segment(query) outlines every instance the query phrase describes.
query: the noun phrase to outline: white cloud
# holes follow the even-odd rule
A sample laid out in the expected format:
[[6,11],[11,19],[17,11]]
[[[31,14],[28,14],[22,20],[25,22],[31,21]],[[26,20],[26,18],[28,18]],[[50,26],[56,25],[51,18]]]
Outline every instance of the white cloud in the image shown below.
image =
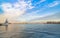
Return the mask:
[[53,3],[48,4],[48,7],[53,7],[58,5],[60,3],[58,1],[54,1]]
[[[41,7],[41,10],[33,11],[32,13],[28,13],[24,15],[17,19],[19,22],[19,20],[22,21],[29,21],[34,19],[43,18],[48,16],[56,14],[54,13],[56,12],[52,13],[54,12],[50,13],[41,15],[40,14],[38,15],[37,13],[46,9],[47,8],[49,8],[45,5],[42,9]],[[55,4],[55,3],[56,2],[52,3]],[[41,2],[37,3],[38,4]],[[56,5],[52,6],[53,7]],[[44,1],[43,0],[43,2],[44,2]]]
[[[4,14],[2,14],[6,17],[5,18],[11,19],[15,20],[13,19],[20,21],[29,21],[37,18],[41,18],[54,14],[52,13],[41,15],[39,14],[38,16],[37,13],[38,12],[45,10],[47,7],[48,6],[44,6],[40,9],[36,11],[34,11],[31,13],[25,14],[27,15],[19,16],[23,14],[24,14],[27,9],[31,9],[35,7],[33,6],[32,5],[31,0],[30,0],[27,2],[26,2],[23,0],[17,0],[19,1],[13,4],[9,3],[4,3],[1,5],[3,8]],[[53,7],[59,4],[57,3],[59,2],[54,2],[48,5],[49,7]],[[47,0],[42,0],[37,3],[35,4],[39,4]],[[18,17],[17,19],[15,18]]]
[[[19,21],[20,18],[20,21],[27,21],[27,22],[32,20],[35,19],[43,18],[48,16],[53,15],[56,13],[54,12],[55,13],[51,12],[53,13],[42,14],[44,15],[39,14],[39,15],[36,13],[29,13],[24,15],[19,18],[15,19]],[[36,11],[37,12],[40,10]]]
[[26,15],[21,17],[15,20],[20,21],[18,20],[22,21],[26,21],[26,22],[30,21],[34,19],[42,18],[55,14],[53,13],[48,13],[50,14],[38,15],[34,14],[36,15]]
[[39,2],[43,2],[47,0],[42,0]]
[[40,0],[40,1],[35,4],[35,5],[45,2],[47,0]]
[[13,8],[12,5],[13,4],[7,3],[3,4],[2,5],[2,9],[3,7],[4,14],[6,18],[11,18],[19,16],[24,13],[25,10],[21,10],[18,8],[14,6]]
[[[19,1],[13,4],[9,3],[2,3],[2,5],[1,5],[4,12],[4,14],[3,14],[6,18],[11,19],[11,18],[15,18],[23,14],[24,14],[27,9],[30,9],[34,8],[34,5],[33,7],[31,2],[28,3],[23,0],[17,0]],[[27,8],[27,7],[28,7],[29,8]]]
[[38,16],[38,12],[42,13],[40,12],[44,10],[48,7],[45,6],[40,9],[35,11],[30,12],[32,13],[27,13],[19,17],[21,18],[18,17],[16,20],[19,20],[20,19],[20,21],[29,21],[37,18],[41,18],[45,16],[44,15],[46,16],[48,14],[41,15],[40,13]]

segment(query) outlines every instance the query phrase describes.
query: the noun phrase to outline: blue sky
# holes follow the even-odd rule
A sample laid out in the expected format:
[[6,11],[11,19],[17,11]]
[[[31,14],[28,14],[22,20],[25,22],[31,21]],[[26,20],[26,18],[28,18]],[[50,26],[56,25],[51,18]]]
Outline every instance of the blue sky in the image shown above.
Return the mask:
[[[6,18],[10,20],[19,21],[32,21],[35,20],[33,21],[39,20],[60,20],[59,15],[60,17],[59,13],[60,15],[60,0],[0,0],[0,19],[4,19],[2,18],[6,19]],[[47,18],[48,19],[46,19],[46,18]]]

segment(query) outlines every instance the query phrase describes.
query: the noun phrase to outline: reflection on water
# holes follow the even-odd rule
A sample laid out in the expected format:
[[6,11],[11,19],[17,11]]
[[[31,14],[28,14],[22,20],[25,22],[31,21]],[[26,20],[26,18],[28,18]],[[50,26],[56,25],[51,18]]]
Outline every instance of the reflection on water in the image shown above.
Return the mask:
[[9,24],[8,27],[2,26],[0,26],[0,38],[60,38],[60,24]]
[[22,32],[24,30],[24,26],[22,24],[21,26],[16,24],[11,24],[7,26],[0,26],[0,38],[9,38],[15,35],[20,34],[19,32]]
[[7,26],[5,26],[7,32],[8,28],[8,24]]

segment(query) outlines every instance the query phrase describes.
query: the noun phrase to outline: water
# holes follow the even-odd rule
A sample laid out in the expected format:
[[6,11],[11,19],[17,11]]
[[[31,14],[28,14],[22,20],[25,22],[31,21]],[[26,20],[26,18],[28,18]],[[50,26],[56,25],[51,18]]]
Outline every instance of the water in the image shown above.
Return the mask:
[[8,27],[4,26],[0,26],[0,38],[60,38],[60,24],[9,24]]

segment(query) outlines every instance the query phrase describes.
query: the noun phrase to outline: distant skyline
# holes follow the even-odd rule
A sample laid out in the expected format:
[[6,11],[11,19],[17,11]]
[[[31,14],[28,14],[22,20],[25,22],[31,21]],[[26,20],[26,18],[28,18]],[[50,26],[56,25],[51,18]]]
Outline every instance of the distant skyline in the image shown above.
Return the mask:
[[0,0],[0,22],[2,22],[6,19],[7,19],[12,22],[12,21],[17,22],[15,21],[20,22],[24,22],[37,21],[49,21],[47,20],[51,21],[49,20],[53,21],[51,20],[56,21],[60,21],[60,0]]

